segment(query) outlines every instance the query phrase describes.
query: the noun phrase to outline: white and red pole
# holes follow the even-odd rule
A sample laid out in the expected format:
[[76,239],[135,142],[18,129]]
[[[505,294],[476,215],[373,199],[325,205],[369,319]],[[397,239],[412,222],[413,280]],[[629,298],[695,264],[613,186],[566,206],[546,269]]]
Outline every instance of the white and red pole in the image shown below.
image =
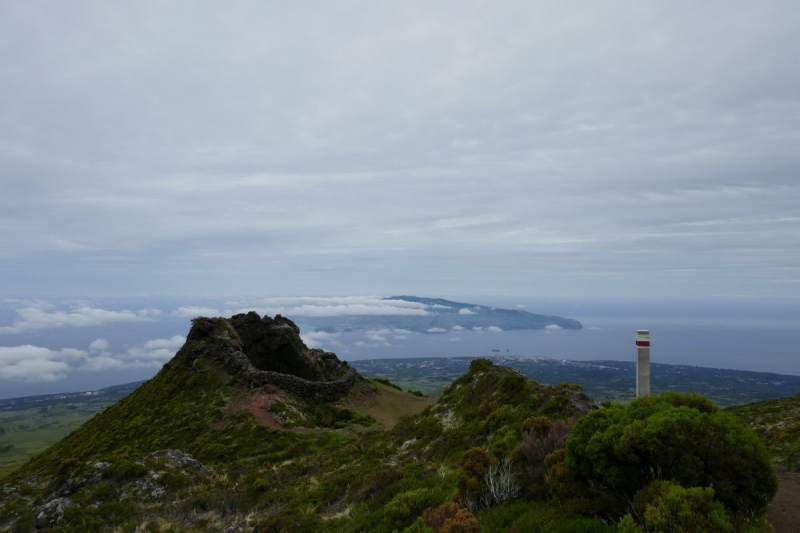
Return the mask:
[[650,395],[650,334],[648,330],[637,330],[636,340],[637,352],[637,369],[636,392],[636,398]]

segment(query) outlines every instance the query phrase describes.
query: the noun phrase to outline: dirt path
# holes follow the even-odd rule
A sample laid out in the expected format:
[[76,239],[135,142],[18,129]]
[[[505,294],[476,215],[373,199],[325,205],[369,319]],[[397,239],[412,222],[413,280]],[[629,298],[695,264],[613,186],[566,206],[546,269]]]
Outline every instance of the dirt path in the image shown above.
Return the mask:
[[779,475],[780,481],[779,489],[767,512],[767,516],[774,527],[775,533],[800,533],[800,473],[783,473]]

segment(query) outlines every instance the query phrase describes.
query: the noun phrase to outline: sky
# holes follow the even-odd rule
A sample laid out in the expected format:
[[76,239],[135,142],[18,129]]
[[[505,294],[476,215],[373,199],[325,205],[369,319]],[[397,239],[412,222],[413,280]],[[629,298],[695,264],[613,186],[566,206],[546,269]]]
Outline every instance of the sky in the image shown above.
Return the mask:
[[0,295],[244,294],[274,295],[419,294],[473,294],[800,297],[800,61],[800,5],[794,1],[730,2],[353,2],[3,2],[0,16]]
[[[757,306],[800,323],[800,3],[791,1],[426,2],[65,2],[1,2],[0,6],[0,382],[64,384],[73,373],[112,372],[122,383],[138,369],[155,372],[186,335],[189,314],[235,311],[247,305],[302,316],[318,305],[302,298],[367,298],[359,302],[324,301],[324,307],[370,305],[370,298],[401,294],[460,299],[491,305],[541,299],[689,300],[700,305]],[[558,306],[530,311],[558,314]]]

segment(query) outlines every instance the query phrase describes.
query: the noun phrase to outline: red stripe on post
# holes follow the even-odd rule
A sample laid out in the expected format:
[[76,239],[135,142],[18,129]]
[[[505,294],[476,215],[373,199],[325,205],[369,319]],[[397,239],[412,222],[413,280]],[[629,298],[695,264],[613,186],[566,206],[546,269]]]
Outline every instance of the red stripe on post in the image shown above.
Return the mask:
[[641,341],[637,340],[636,342],[636,346],[639,347],[650,347],[650,341]]

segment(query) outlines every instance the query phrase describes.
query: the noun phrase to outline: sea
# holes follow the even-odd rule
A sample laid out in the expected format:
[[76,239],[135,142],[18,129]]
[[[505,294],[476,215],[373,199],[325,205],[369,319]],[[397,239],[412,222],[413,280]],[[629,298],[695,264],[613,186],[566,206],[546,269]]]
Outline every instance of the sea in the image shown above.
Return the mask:
[[[769,299],[722,299],[689,301],[582,298],[521,299],[510,297],[490,297],[488,305],[577,319],[584,325],[582,330],[488,331],[462,331],[443,334],[381,334],[386,340],[382,342],[363,332],[342,333],[335,341],[339,346],[319,346],[335,352],[338,347],[343,356],[352,360],[384,358],[511,355],[538,356],[576,360],[636,360],[635,338],[637,330],[649,330],[651,335],[651,360],[658,363],[686,365],[800,375],[800,302]],[[472,303],[480,297],[473,297],[464,301]]]
[[[489,296],[485,295],[444,296],[451,300],[578,319],[584,327],[580,330],[486,331],[453,331],[442,334],[415,333],[403,330],[353,331],[330,335],[314,334],[312,326],[304,324],[302,316],[294,317],[309,345],[337,353],[341,359],[352,361],[383,358],[436,357],[482,357],[496,355],[540,356],[576,360],[611,360],[636,361],[635,334],[640,328],[651,332],[651,360],[656,363],[679,364],[795,375],[800,375],[800,303],[797,299],[728,297],[685,300],[622,298]],[[88,371],[80,360],[64,350],[80,350],[94,356],[89,347],[94,340],[105,340],[109,357],[123,360],[152,341],[186,335],[191,325],[189,319],[175,314],[177,307],[188,305],[219,307],[219,301],[200,297],[123,297],[91,300],[91,306],[111,310],[158,309],[161,313],[148,315],[147,321],[124,323],[106,323],[81,327],[56,327],[0,335],[0,398],[83,391],[151,378],[164,360],[155,361],[149,366]],[[16,378],[6,364],[15,351],[25,345],[51,350],[49,359],[62,362],[69,367],[38,380],[23,376]],[[8,299],[0,307],[0,327],[13,325],[19,301]]]

